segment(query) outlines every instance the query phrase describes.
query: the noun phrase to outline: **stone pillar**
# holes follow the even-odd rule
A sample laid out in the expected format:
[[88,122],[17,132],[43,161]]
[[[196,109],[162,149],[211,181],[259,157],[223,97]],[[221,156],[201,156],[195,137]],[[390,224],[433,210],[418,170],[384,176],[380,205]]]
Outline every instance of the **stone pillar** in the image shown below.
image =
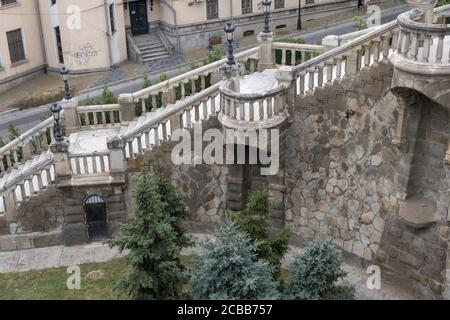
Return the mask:
[[292,71],[292,67],[286,66],[282,66],[276,71],[275,76],[275,77],[278,82],[278,83],[288,85],[289,89],[286,94],[285,99],[281,99],[281,101],[285,102],[286,104],[287,109],[290,116],[290,120],[292,120],[293,113],[292,109],[295,104],[295,98],[296,94],[295,92],[294,77]]
[[[32,143],[34,139],[33,137],[30,139],[25,141],[23,146],[22,149],[23,155],[23,159],[26,160],[24,161],[31,160],[33,156],[33,145]],[[35,139],[37,140],[38,143],[39,141],[39,139]],[[40,146],[36,146],[39,148],[40,148]]]
[[132,94],[120,94],[118,100],[121,109],[122,123],[125,124],[134,120],[135,116],[135,105],[134,100]]
[[71,98],[73,99],[67,100],[64,99],[61,103],[62,108],[64,113],[63,113],[66,132],[66,136],[69,136],[71,133],[79,131],[80,127],[80,124],[78,115],[77,111],[78,101],[76,98]]
[[350,53],[346,55],[346,72],[344,77],[349,76],[354,76],[358,73],[359,69],[359,62],[360,64],[359,58],[360,58],[357,50],[353,49]]
[[237,61],[235,65],[231,65],[225,64],[220,68],[220,72],[222,73],[224,80],[230,81],[229,82],[229,84],[228,89],[233,91],[236,92],[240,92],[240,68],[238,62],[237,64]]
[[13,190],[5,195],[4,198],[4,205],[6,217],[7,221],[11,222],[12,221],[16,221],[17,215],[17,206],[15,200],[15,194],[14,196],[15,191]]
[[174,88],[169,88],[168,91],[163,93],[163,104],[166,105],[175,104],[176,100],[176,93]]
[[286,191],[285,182],[285,162],[286,140],[286,124],[284,124],[277,128],[276,128],[279,132],[279,169],[277,173],[273,175],[268,176],[268,186],[270,194],[271,211],[270,214],[269,224],[271,232],[275,233],[279,233],[285,226],[285,189]]
[[262,32],[258,34],[257,39],[259,46],[260,49],[259,56],[258,71],[260,72],[266,69],[269,69],[274,67],[275,63],[273,54],[272,45],[274,37],[274,33],[266,33]]
[[406,112],[406,102],[404,98],[400,96],[396,95],[397,100],[398,104],[398,108],[397,125],[395,137],[393,138],[392,142],[397,148],[403,152],[407,152],[408,147],[406,135],[406,118],[405,120]]
[[65,140],[61,142],[52,142],[50,149],[53,154],[55,170],[55,178],[57,186],[65,186],[70,185],[72,175],[68,156],[69,142]]
[[110,151],[109,161],[110,169],[110,173],[112,178],[118,180],[118,179],[123,180],[128,167],[127,166],[127,160],[125,154],[125,146],[126,144],[124,140],[117,136],[115,137],[108,138],[107,142],[107,146]]

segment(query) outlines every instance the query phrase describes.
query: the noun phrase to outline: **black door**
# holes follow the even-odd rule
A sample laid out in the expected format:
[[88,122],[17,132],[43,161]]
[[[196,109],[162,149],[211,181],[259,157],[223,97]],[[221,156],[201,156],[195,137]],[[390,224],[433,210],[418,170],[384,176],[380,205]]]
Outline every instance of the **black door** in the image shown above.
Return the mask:
[[106,215],[106,204],[102,198],[97,196],[92,196],[87,199],[85,204],[86,220],[88,227],[88,237],[90,241],[97,241],[101,240],[106,239],[108,235]]
[[131,26],[131,31],[133,35],[136,35],[148,33],[149,29],[148,28],[147,9],[147,5],[146,0],[142,0],[144,1],[128,2],[130,16]]

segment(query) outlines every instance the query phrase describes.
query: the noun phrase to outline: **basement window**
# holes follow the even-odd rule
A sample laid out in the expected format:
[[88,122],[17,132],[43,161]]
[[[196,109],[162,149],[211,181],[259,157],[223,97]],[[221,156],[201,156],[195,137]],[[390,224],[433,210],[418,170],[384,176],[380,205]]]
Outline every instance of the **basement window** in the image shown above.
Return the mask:
[[279,29],[286,28],[286,24],[281,24],[283,25],[279,25],[275,27],[275,29]]
[[254,30],[246,30],[248,31],[244,31],[243,36],[245,37],[254,35]]

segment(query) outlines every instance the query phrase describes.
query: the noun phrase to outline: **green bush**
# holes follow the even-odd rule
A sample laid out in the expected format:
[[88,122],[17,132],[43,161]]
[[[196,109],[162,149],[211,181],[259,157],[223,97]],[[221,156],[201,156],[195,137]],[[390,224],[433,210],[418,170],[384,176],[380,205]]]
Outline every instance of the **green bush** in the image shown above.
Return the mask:
[[314,300],[323,299],[353,299],[355,291],[353,287],[340,287],[336,286],[336,282],[346,276],[347,273],[341,268],[342,260],[341,252],[330,242],[321,240],[319,241],[308,242],[305,246],[304,254],[296,257],[293,263],[289,266],[285,292],[286,299]]
[[85,103],[85,105],[101,105],[114,104],[118,103],[118,101],[111,90],[107,87],[104,87],[100,98],[96,99],[88,98]]
[[195,258],[192,266],[188,273],[191,277],[188,287],[189,294],[195,299],[245,300],[278,299],[277,284],[273,279],[274,267],[265,261],[257,259],[256,249],[248,235],[238,230],[233,224],[228,222],[222,227],[215,231],[216,240],[212,240],[208,239],[200,242],[204,250],[203,255]]
[[281,264],[281,261],[288,248],[290,233],[288,229],[284,229],[278,234],[273,237],[269,237],[269,226],[268,222],[270,210],[269,192],[265,190],[261,191],[258,191],[251,194],[244,210],[243,214],[231,214],[230,216],[231,220],[235,223],[239,230],[247,233],[253,242],[257,244],[257,255],[259,259],[264,259],[279,269]]

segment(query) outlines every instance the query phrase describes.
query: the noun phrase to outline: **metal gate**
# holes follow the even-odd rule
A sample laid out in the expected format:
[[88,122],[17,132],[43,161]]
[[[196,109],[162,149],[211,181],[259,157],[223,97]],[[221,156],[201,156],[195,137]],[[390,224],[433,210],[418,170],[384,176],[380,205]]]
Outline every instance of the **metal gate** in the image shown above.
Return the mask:
[[88,228],[88,237],[90,241],[97,241],[105,239],[108,235],[106,213],[106,203],[100,196],[94,195],[86,199],[85,204],[86,220]]

